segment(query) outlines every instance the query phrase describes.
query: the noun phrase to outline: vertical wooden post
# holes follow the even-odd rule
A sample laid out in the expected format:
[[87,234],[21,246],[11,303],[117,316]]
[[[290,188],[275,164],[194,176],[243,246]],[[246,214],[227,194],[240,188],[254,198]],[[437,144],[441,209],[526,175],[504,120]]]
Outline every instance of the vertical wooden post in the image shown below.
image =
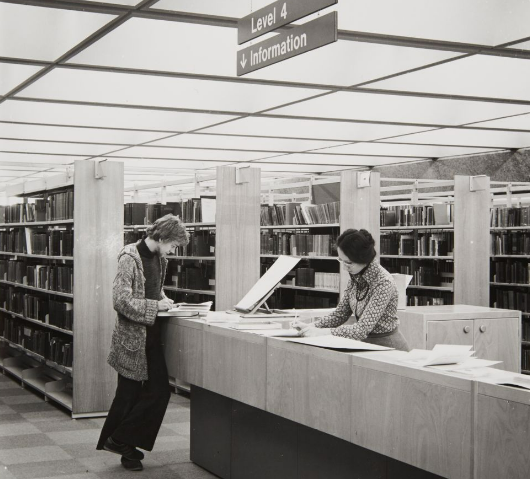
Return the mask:
[[216,233],[216,310],[220,311],[231,309],[237,304],[256,282],[260,276],[260,170],[256,168],[244,168],[239,171],[239,183],[236,183],[236,167],[217,167]]
[[[376,172],[371,172],[370,177],[370,185],[366,187],[358,187],[358,176],[360,172],[353,170],[349,170],[341,172],[340,195],[340,229],[341,233],[350,228],[358,229],[365,229],[370,232],[376,243],[376,251],[379,256],[380,220],[380,173]],[[349,275],[341,267],[341,295],[349,280]]]
[[455,243],[454,250],[455,273],[454,284],[454,303],[489,307],[490,234],[489,229],[490,181],[488,177],[481,178],[481,184],[476,191],[471,191],[470,184],[471,176],[455,176],[454,239]]
[[106,362],[109,351],[116,314],[113,307],[112,288],[117,269],[117,256],[123,245],[123,218],[124,178],[123,163],[107,161],[99,166],[105,177],[96,180],[94,161],[76,161],[74,176],[74,327],[73,392],[72,414],[97,413],[108,411],[115,392],[116,374]]

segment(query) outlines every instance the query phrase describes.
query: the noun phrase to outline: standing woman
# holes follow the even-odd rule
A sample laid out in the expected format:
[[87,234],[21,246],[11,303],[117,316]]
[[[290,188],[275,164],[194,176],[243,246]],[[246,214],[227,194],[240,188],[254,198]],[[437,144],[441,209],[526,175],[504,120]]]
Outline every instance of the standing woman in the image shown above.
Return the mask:
[[[337,241],[338,259],[351,277],[343,296],[334,312],[322,318],[317,318],[313,324],[298,323],[294,325],[299,327],[303,336],[315,336],[329,334],[408,351],[409,347],[405,339],[398,329],[399,321],[397,315],[398,291],[392,276],[374,260],[376,256],[375,242],[370,233],[365,230],[348,229],[341,234]],[[351,315],[357,320],[352,324],[344,325]]]
[[126,245],[118,256],[118,269],[113,288],[113,301],[117,316],[108,362],[118,373],[118,382],[115,397],[101,432],[97,447],[120,455],[122,464],[128,470],[142,470],[143,453],[137,447],[148,451],[152,450],[170,398],[170,389],[167,369],[161,343],[160,323],[157,319],[158,312],[170,309],[174,301],[166,297],[162,289],[167,267],[166,255],[174,250],[176,246],[186,245],[189,241],[189,235],[178,217],[166,214],[147,228],[145,237],[137,243]]

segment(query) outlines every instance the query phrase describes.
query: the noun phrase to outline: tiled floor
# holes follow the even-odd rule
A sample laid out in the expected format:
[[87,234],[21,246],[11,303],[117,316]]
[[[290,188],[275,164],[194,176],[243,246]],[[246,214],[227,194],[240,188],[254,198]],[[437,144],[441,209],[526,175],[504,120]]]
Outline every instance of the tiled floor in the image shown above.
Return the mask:
[[96,450],[95,446],[104,418],[72,420],[68,413],[51,403],[47,403],[30,389],[22,389],[19,383],[9,377],[0,373],[0,479],[34,479],[38,478],[85,479],[125,479],[131,477],[153,479],[206,479],[217,478],[189,461],[190,404],[186,396],[173,394],[153,451],[145,453],[144,472],[130,472],[123,469],[118,455]]

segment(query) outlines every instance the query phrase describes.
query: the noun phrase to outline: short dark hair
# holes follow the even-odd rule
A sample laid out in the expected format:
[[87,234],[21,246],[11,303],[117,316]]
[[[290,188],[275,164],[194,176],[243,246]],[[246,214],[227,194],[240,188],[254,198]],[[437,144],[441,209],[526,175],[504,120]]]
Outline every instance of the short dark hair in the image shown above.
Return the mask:
[[155,241],[162,242],[177,242],[180,246],[188,244],[189,240],[189,234],[186,230],[185,226],[182,222],[179,217],[169,214],[168,214],[156,220],[153,224],[148,226],[146,230],[146,236]]
[[359,264],[368,264],[376,257],[375,242],[371,234],[367,230],[363,229],[358,230],[354,229],[347,229],[337,238],[337,245],[352,262]]

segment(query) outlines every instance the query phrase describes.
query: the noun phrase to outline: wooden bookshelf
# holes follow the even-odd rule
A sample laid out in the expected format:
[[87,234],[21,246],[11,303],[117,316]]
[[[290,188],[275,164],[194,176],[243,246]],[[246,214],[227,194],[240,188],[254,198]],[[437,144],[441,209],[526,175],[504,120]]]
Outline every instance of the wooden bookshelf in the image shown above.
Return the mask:
[[451,287],[435,286],[417,285],[409,284],[408,289],[418,289],[429,290],[440,291],[453,292],[453,288]]
[[181,288],[174,286],[168,286],[168,285],[163,287],[165,291],[170,291],[186,293],[202,294],[215,296],[216,292],[213,290],[200,290]]
[[304,229],[320,228],[329,227],[337,227],[341,226],[337,223],[333,223],[329,224],[321,224],[299,225],[276,225],[260,226],[260,229],[287,229],[287,230]]
[[215,261],[215,256],[167,256],[166,258],[169,260],[183,260],[202,261]]
[[423,226],[381,226],[380,229],[382,231],[397,231],[418,230],[448,230],[450,231],[454,229],[454,225],[427,225]]
[[513,287],[530,287],[530,284],[524,283],[508,283],[494,282],[490,282],[490,285],[494,286]]
[[[300,259],[315,260],[331,260],[338,261],[338,257],[336,256],[296,256],[302,258]],[[280,255],[261,254],[260,257],[263,258],[278,258]]]
[[50,294],[64,297],[73,298],[73,293],[68,293],[51,290],[35,287],[18,283],[5,280],[0,280],[0,284],[4,284],[20,288],[36,291]]
[[406,259],[429,260],[440,260],[453,261],[454,257],[452,256],[424,256],[404,255],[380,255],[380,258],[397,259]]
[[329,293],[340,294],[340,290],[326,289],[328,288],[307,287],[303,286],[289,285],[282,284],[278,287],[285,289],[291,289],[309,291],[324,292]]
[[13,193],[23,196],[31,196],[69,188],[74,190],[73,211],[74,219],[42,222],[10,223],[2,225],[9,228],[20,227],[70,225],[74,231],[74,256],[54,256],[1,252],[3,255],[49,261],[73,262],[73,293],[64,293],[1,280],[3,284],[47,295],[73,299],[74,307],[73,332],[4,309],[0,310],[4,314],[58,333],[63,337],[74,339],[73,364],[71,368],[54,362],[24,348],[20,345],[3,338],[9,349],[17,354],[14,358],[6,357],[2,362],[4,371],[13,374],[25,384],[38,390],[47,398],[56,402],[69,409],[73,418],[103,416],[107,413],[114,394],[116,383],[116,372],[105,362],[109,352],[115,314],[112,299],[112,285],[117,269],[117,257],[123,242],[123,163],[109,161],[97,166],[102,175],[96,176],[96,161],[74,161],[74,178],[66,177],[62,183],[51,179],[46,182],[27,183],[22,191]]

